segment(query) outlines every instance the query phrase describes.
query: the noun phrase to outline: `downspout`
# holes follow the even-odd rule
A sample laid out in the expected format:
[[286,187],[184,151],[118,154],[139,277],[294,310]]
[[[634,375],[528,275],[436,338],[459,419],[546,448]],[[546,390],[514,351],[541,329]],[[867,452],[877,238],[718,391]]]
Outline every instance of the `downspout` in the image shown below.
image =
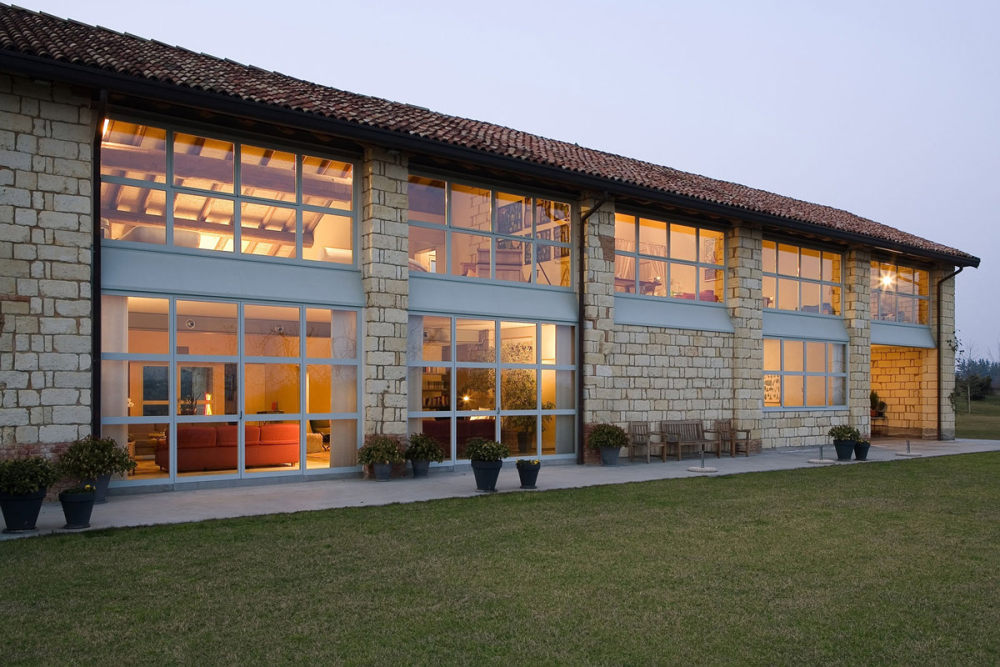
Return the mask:
[[584,464],[585,403],[584,388],[584,343],[585,307],[585,285],[586,269],[584,261],[586,253],[586,220],[609,200],[606,194],[599,200],[585,213],[581,213],[578,232],[579,248],[578,275],[578,307],[577,340],[577,431],[579,435],[577,453],[577,464]]
[[938,356],[936,367],[937,369],[937,440],[942,440],[942,413],[941,406],[943,398],[942,393],[942,366],[940,354],[942,339],[941,290],[944,282],[956,276],[963,271],[964,265],[952,273],[938,280],[936,287],[936,320]]
[[108,94],[106,89],[101,89],[98,94],[95,112],[96,118],[92,156],[92,185],[91,189],[92,203],[91,296],[91,335],[92,339],[91,370],[92,383],[91,396],[92,413],[91,420],[91,434],[100,438],[101,416],[102,412],[101,397],[102,370],[101,357],[102,318],[101,301],[101,222],[100,177],[101,147],[103,139],[103,123],[106,116]]

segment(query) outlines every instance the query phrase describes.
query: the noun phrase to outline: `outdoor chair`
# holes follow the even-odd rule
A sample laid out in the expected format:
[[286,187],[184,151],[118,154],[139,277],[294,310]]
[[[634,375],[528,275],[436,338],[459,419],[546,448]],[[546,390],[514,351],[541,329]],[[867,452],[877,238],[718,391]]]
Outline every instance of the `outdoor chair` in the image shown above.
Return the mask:
[[643,448],[645,453],[646,463],[650,462],[651,449],[658,447],[663,461],[666,462],[666,447],[661,443],[652,443],[650,437],[650,430],[648,422],[637,422],[633,421],[628,424],[629,442],[629,461],[631,462],[638,449]]
[[712,429],[705,431],[708,433],[714,433],[717,439],[719,448],[728,447],[731,456],[735,456],[739,450],[741,445],[745,454],[748,458],[750,451],[750,437],[751,431],[748,429],[739,429],[735,427],[735,423],[733,419],[720,419],[714,421]]

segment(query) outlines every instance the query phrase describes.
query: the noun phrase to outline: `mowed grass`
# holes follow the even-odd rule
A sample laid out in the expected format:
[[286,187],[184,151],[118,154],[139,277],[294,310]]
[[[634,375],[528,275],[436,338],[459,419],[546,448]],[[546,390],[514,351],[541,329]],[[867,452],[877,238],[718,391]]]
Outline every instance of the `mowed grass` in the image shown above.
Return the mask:
[[956,436],[960,438],[993,439],[1000,439],[1000,394],[993,394],[988,396],[983,400],[970,402],[972,413],[969,415],[969,402],[961,398],[957,401],[956,412]]
[[0,663],[9,664],[261,664],[284,663],[373,664],[708,664],[1000,664],[1000,452],[881,463],[459,499],[24,539],[0,543]]

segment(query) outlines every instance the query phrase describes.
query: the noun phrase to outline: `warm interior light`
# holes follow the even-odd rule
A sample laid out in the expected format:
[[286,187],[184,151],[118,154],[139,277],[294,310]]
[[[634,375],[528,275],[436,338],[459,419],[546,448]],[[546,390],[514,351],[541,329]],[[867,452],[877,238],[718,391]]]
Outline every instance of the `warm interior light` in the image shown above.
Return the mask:
[[893,277],[891,273],[887,273],[881,276],[880,283],[883,288],[887,288],[891,286],[893,282]]
[[204,399],[206,403],[205,408],[205,415],[213,415],[211,404],[212,396],[210,393],[206,393]]
[[462,401],[465,402],[469,402],[471,399],[469,395],[465,395],[462,397]]
[[102,138],[107,139],[109,127],[110,122],[108,118],[105,118],[103,122],[102,133]]

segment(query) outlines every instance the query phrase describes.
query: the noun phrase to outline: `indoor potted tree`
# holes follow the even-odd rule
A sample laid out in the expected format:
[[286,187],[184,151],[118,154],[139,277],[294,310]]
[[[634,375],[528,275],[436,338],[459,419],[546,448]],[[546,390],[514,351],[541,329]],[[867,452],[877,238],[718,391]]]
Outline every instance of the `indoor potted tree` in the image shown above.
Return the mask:
[[517,459],[516,466],[518,472],[522,489],[535,489],[538,475],[540,468],[540,460],[536,458],[534,459]]
[[487,492],[496,491],[496,483],[503,463],[502,459],[510,455],[508,447],[499,442],[482,438],[471,438],[466,444],[466,453],[469,457],[476,481],[477,490]]
[[96,438],[92,436],[87,436],[74,442],[60,455],[58,464],[61,472],[65,477],[76,480],[81,485],[90,484],[95,487],[95,503],[106,503],[106,495],[111,476],[117,474],[124,474],[135,469],[136,463],[125,448],[120,446],[111,438]]
[[34,530],[39,512],[49,486],[59,478],[56,467],[45,458],[38,456],[29,456],[0,461],[0,505],[6,526],[5,532]]
[[432,436],[422,433],[414,433],[410,435],[408,447],[405,452],[405,458],[410,461],[413,469],[413,478],[424,477],[428,475],[430,461],[440,462],[444,461],[444,452],[439,442]]
[[602,465],[613,466],[618,464],[618,459],[621,448],[626,447],[629,441],[627,433],[620,427],[610,424],[597,424],[592,429],[589,435],[588,442],[589,447],[600,450]]
[[96,489],[91,483],[60,491],[59,498],[66,521],[65,529],[83,529],[90,527],[90,519],[95,501]]
[[887,406],[886,402],[882,400],[876,391],[872,390],[870,393],[870,417],[884,417]]
[[855,443],[861,439],[860,433],[856,428],[846,425],[839,425],[831,427],[827,434],[833,439],[838,459],[842,461],[849,460],[854,452]]
[[392,465],[404,462],[399,439],[393,436],[378,434],[370,434],[365,439],[365,443],[358,451],[358,461],[363,465],[372,465],[375,481],[387,481],[391,480]]

